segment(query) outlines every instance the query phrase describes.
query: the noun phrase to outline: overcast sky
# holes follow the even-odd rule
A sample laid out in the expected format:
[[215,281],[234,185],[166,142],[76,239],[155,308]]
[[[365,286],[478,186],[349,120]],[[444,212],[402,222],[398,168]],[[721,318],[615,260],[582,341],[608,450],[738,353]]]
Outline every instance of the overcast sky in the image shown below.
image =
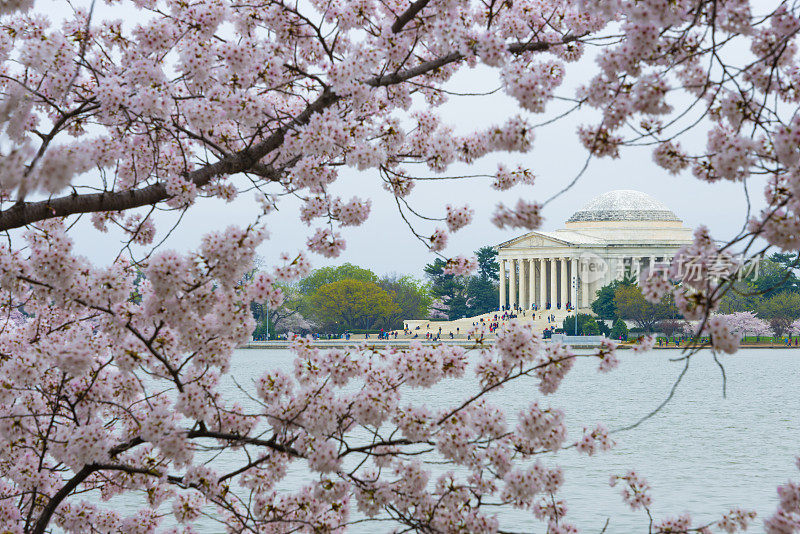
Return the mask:
[[[537,130],[533,150],[526,154],[499,154],[484,158],[470,166],[453,166],[447,174],[492,174],[500,161],[512,167],[522,163],[538,176],[534,186],[520,186],[503,193],[492,190],[487,178],[419,182],[409,199],[415,209],[428,216],[441,217],[446,204],[461,205],[468,204],[475,209],[475,222],[452,236],[446,255],[467,254],[484,245],[495,245],[524,232],[498,229],[488,222],[498,202],[515,203],[517,198],[544,201],[571,181],[584,164],[587,154],[578,142],[575,131],[578,125],[592,122],[597,116],[590,110],[580,110],[555,124]],[[619,159],[594,160],[582,177],[571,189],[546,206],[542,231],[559,229],[570,215],[595,196],[614,189],[633,189],[647,193],[662,201],[690,227],[707,223],[715,238],[724,239],[736,234],[744,222],[745,201],[742,184],[705,184],[686,173],[673,177],[653,163],[649,146],[625,149]],[[354,195],[373,198],[372,215],[364,226],[342,230],[348,245],[342,256],[334,260],[312,255],[314,266],[351,262],[372,269],[378,274],[395,273],[422,276],[422,268],[435,257],[411,234],[398,214],[394,199],[382,187],[376,172],[345,169],[332,191],[347,200]],[[184,250],[196,247],[205,232],[231,224],[245,225],[252,221],[258,210],[252,196],[248,192],[231,205],[215,200],[204,200],[194,207],[167,241],[169,247]],[[562,103],[550,105],[545,116],[525,114],[512,99],[500,94],[454,97],[441,109],[445,117],[461,133],[504,122],[507,117],[520,113],[528,116],[532,123],[538,123],[566,109]],[[267,219],[272,238],[260,248],[259,253],[272,265],[282,252],[297,253],[314,230],[300,223],[297,217],[298,201],[286,200],[279,204],[280,211]],[[119,251],[119,235],[100,236],[83,220],[76,235],[78,250],[100,263],[107,263]],[[459,73],[448,87],[463,92],[486,92],[500,87],[494,71],[481,67]],[[569,65],[567,80],[557,94],[573,97],[575,88],[596,71],[593,61],[588,57],[577,64]],[[692,150],[705,146],[704,131],[697,131],[684,138],[683,145]],[[754,177],[750,185],[751,197],[759,208],[763,203],[763,182]],[[428,236],[437,225],[419,220],[418,230]],[[162,230],[156,240],[165,236]]]

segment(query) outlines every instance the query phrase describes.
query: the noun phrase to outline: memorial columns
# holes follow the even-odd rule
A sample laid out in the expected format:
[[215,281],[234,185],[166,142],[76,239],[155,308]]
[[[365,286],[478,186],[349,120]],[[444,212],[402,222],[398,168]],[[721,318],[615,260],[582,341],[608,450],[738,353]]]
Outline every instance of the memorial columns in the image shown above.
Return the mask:
[[574,289],[571,290],[570,296],[570,301],[573,307],[577,310],[578,308],[577,278],[578,266],[578,258],[572,258],[571,263],[571,278],[570,282],[571,289],[574,284]]
[[588,269],[587,260],[582,261],[581,274],[581,280],[582,302],[584,308],[588,308],[590,304],[589,301],[589,294]]
[[536,270],[535,259],[531,258],[528,260],[529,272],[529,277],[528,281],[529,283],[527,308],[531,309],[536,300],[535,293],[535,286]]
[[538,304],[540,309],[545,309],[547,299],[546,298],[547,275],[546,268],[546,262],[544,258],[541,258],[537,260],[539,267],[539,300]]
[[506,259],[500,259],[499,264],[499,301],[500,309],[503,309],[506,305]]
[[516,259],[510,259],[509,278],[509,305],[513,310],[517,303],[516,296],[517,298],[516,283]]
[[548,254],[543,250],[516,251],[532,256],[521,258],[498,258],[499,268],[499,303],[501,308],[529,310],[535,305],[540,311],[549,305],[552,309],[565,309],[568,304],[575,309],[585,310],[590,307],[594,289],[625,276],[640,276],[646,270],[661,269],[672,261],[674,254],[668,250],[640,247],[644,250],[639,254],[612,251],[606,258],[607,271],[595,269],[604,266],[598,257],[593,264],[586,255],[578,255],[579,249],[554,251],[550,257],[535,257],[534,254]]

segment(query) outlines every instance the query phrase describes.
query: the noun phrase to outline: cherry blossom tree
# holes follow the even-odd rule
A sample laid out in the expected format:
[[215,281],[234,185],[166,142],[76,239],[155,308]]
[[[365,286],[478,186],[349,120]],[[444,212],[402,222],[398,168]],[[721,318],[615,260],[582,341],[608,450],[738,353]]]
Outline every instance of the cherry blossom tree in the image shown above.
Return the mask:
[[792,335],[796,335],[800,334],[800,319],[794,321],[790,327],[789,331]]
[[[715,314],[711,317],[714,318],[713,324],[725,324],[731,335],[738,338],[738,344],[746,336],[772,336],[773,332],[768,322],[757,317],[754,312],[737,312],[730,314]],[[713,323],[709,320],[707,321],[695,321],[688,325],[685,333],[692,335],[706,335],[713,332],[710,325]]]
[[[170,516],[186,531],[210,508],[229,532],[339,531],[356,521],[392,521],[396,527],[429,532],[496,532],[503,507],[529,509],[551,534],[575,532],[558,491],[564,474],[545,454],[570,445],[589,455],[613,445],[602,425],[570,442],[561,411],[537,400],[512,423],[486,396],[512,381],[531,380],[543,397],[556,391],[577,358],[595,358],[604,373],[617,366],[614,342],[582,356],[559,344],[544,345],[530,329],[512,321],[500,329],[494,347],[476,346],[472,352],[449,346],[320,351],[304,339],[297,342],[294,374],[269,370],[258,379],[251,410],[219,392],[233,352],[253,331],[249,302],[279,306],[283,297],[277,285],[308,274],[310,259],[297,254],[240,285],[267,233],[264,227],[281,196],[301,197],[300,221],[314,227],[307,249],[332,258],[345,248],[341,229],[365,223],[371,208],[370,198],[339,198],[329,191],[345,166],[379,179],[414,234],[434,253],[443,254],[450,234],[471,224],[470,206],[444,206],[436,227],[423,231],[407,197],[422,173],[446,173],[454,163],[470,164],[491,153],[528,152],[549,102],[566,97],[576,112],[593,107],[577,134],[592,158],[620,157],[628,145],[652,145],[654,162],[672,172],[691,171],[699,180],[747,182],[753,174],[765,181],[767,205],[732,242],[720,245],[701,227],[664,276],[651,275],[643,289],[655,301],[670,291],[685,318],[707,322],[714,351],[734,351],[739,341],[729,320],[710,315],[735,274],[733,246],[754,255],[764,243],[787,251],[800,249],[800,128],[797,49],[798,7],[788,2],[756,7],[744,0],[552,0],[504,2],[433,0],[307,2],[202,0],[107,0],[110,7],[136,16],[104,21],[90,4],[0,1],[0,125],[0,226],[5,238],[0,250],[0,419],[0,523],[7,532],[152,532]],[[504,93],[519,102],[519,115],[499,118],[495,126],[457,135],[439,112],[457,72],[480,64],[493,70]],[[183,254],[157,246],[173,228],[158,227],[158,212],[193,210],[199,198],[233,199],[243,192],[255,194],[264,211],[251,225],[210,231],[196,251]],[[122,231],[131,246],[150,247],[142,260],[124,252],[109,266],[97,266],[74,252],[73,224],[86,213],[98,232]],[[406,392],[470,374],[481,384],[454,406],[425,407]],[[697,525],[687,516],[653,523],[653,532],[736,531],[752,521],[752,513],[735,508],[713,524]],[[491,221],[500,227],[533,229],[541,225],[543,201],[522,199],[498,206]],[[798,485],[780,487],[780,507],[765,524],[770,533],[800,530]],[[588,50],[596,50],[596,68],[574,96],[557,95],[566,73]],[[631,508],[649,510],[648,484],[637,472],[615,478]],[[490,176],[490,187],[503,191],[535,180],[532,170],[507,164]],[[128,517],[106,501],[121,494],[141,497],[143,509]],[[708,145],[691,152],[679,142],[688,129],[705,130]],[[312,478],[300,488],[283,487],[287,469],[299,464]],[[448,260],[448,273],[464,274],[477,266],[473,258],[457,257]],[[239,467],[221,472],[213,459],[224,452],[238,455]],[[422,460],[442,461],[451,471],[435,476]],[[669,96],[678,93],[691,100],[676,108]],[[699,269],[681,268],[690,258]]]
[[754,312],[737,312],[729,316],[728,320],[732,331],[743,338],[747,335],[765,336],[769,336],[773,335],[772,329],[767,321],[757,318]]

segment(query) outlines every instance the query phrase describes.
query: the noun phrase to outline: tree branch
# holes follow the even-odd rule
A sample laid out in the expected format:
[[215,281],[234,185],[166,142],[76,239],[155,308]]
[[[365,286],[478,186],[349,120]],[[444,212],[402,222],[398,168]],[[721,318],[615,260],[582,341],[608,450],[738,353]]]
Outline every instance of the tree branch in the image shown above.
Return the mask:
[[397,17],[391,28],[393,33],[399,33],[404,27],[410,21],[429,3],[429,0],[418,0],[413,2],[407,10]]
[[[7,210],[0,211],[0,231],[18,228],[39,221],[57,217],[65,217],[73,214],[109,211],[119,211],[154,204],[171,198],[162,182],[131,190],[80,195],[75,193],[58,198],[35,202],[19,202]],[[185,176],[198,187],[206,186],[214,177],[244,172],[257,167],[261,176],[277,180],[280,172],[272,168],[270,176],[263,165],[259,164],[259,160],[282,144],[285,133],[290,127],[306,124],[313,114],[329,106],[339,98],[329,91],[325,91],[301,113],[294,119],[275,132],[262,142],[191,172]]]
[[187,438],[191,439],[198,438],[210,438],[259,446],[263,446],[288,455],[300,458],[304,457],[299,451],[289,446],[280,444],[273,439],[266,440],[244,436],[236,434],[218,431],[217,430],[192,430],[187,433]]
[[[8,209],[0,211],[0,231],[18,228],[40,221],[58,217],[65,217],[75,214],[125,210],[155,204],[171,198],[163,183],[156,183],[138,189],[87,194],[72,194],[47,200],[32,202],[18,202]],[[218,161],[186,174],[186,179],[200,188],[208,184],[214,177],[229,175],[256,170],[261,177],[275,181],[279,180],[281,171],[273,167],[261,164],[259,160],[282,145],[286,133],[290,128],[307,124],[313,115],[339,101],[342,97],[326,88],[319,97],[310,104],[298,115],[258,144],[222,158]],[[415,77],[429,73],[447,65],[464,59],[464,55],[457,51],[438,58],[424,62],[414,67],[383,76],[378,76],[365,81],[368,86],[381,87],[398,84]],[[508,45],[509,52],[516,54],[533,51],[543,51],[555,46],[560,46],[580,39],[583,35],[566,37],[554,43],[540,41]],[[418,0],[407,13],[416,8],[418,12],[428,0]]]
[[55,510],[58,506],[74,489],[94,472],[94,467],[90,465],[86,465],[71,479],[48,501],[31,532],[33,534],[44,534]]

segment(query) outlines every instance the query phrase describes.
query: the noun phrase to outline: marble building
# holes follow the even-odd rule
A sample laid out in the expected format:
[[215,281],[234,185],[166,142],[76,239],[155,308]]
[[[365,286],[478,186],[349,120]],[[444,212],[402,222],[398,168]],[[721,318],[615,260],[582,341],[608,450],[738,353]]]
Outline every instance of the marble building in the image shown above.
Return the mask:
[[637,275],[641,270],[660,266],[669,261],[680,247],[692,242],[692,229],[684,226],[679,218],[662,202],[642,192],[630,190],[615,190],[603,194],[591,200],[567,220],[564,228],[553,231],[533,231],[496,246],[500,268],[500,305],[530,309],[535,303],[539,309],[548,306],[564,309],[567,304],[582,309],[588,308],[595,296],[597,289],[626,273]]

